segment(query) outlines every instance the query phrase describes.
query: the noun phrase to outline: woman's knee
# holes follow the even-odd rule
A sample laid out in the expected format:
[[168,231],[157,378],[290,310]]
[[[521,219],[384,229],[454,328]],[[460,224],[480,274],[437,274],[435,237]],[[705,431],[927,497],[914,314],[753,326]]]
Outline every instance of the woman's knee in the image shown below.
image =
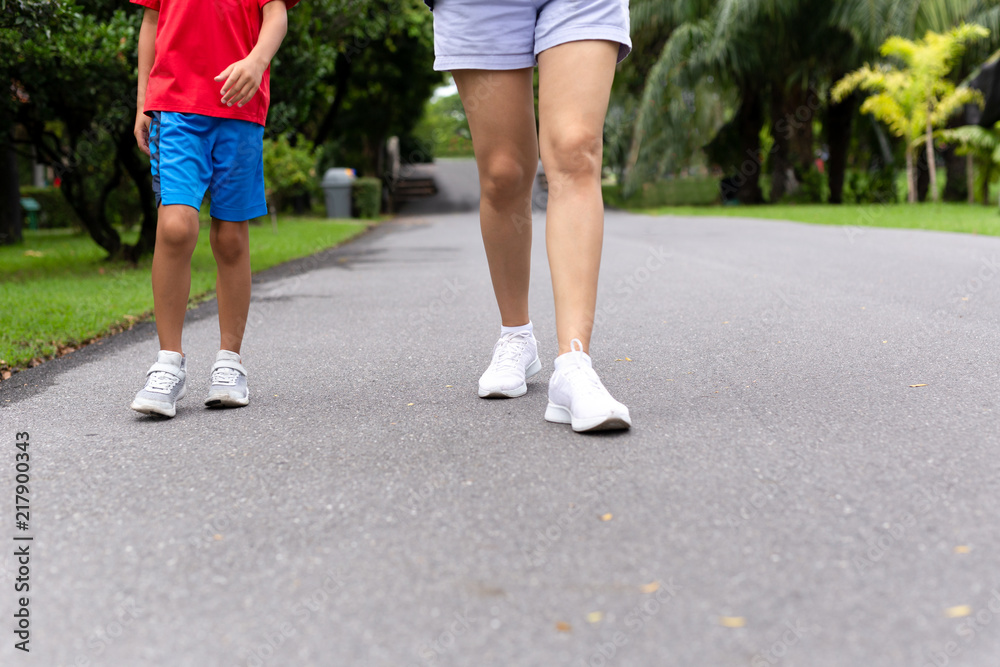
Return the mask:
[[508,153],[500,153],[489,157],[481,167],[480,182],[483,197],[489,201],[508,201],[513,197],[519,196],[530,191],[535,174],[537,160],[524,160]]
[[570,126],[552,132],[542,143],[541,150],[543,163],[550,183],[554,178],[600,178],[603,155],[603,138],[600,133],[589,128],[577,126]]

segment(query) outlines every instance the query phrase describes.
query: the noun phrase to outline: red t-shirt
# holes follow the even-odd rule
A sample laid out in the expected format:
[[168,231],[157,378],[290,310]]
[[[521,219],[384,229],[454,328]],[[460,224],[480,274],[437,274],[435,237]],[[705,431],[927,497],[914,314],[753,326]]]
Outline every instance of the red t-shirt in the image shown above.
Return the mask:
[[[231,64],[245,58],[256,45],[262,24],[263,6],[273,0],[129,0],[133,3],[159,11],[155,45],[156,53],[145,96],[145,112],[162,111],[193,113],[215,117],[241,119],[265,125],[269,101],[269,67],[265,70],[260,87],[252,99],[242,107],[225,105],[221,102],[223,82],[213,79]],[[293,7],[300,0],[284,0],[287,7]]]

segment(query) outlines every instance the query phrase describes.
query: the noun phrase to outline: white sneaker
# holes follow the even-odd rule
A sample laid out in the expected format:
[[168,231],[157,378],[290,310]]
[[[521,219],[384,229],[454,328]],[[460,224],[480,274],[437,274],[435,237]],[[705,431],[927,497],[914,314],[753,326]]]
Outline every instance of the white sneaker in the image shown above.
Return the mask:
[[149,369],[145,386],[137,394],[130,408],[144,414],[155,414],[167,417],[174,417],[176,413],[176,402],[186,394],[186,359],[178,352],[160,350],[155,364]]
[[527,392],[526,380],[541,371],[541,363],[537,355],[537,342],[532,333],[523,331],[522,332],[503,334],[494,346],[492,361],[490,365],[480,378],[478,396],[485,398],[510,398],[522,396]]
[[242,365],[240,357],[237,353],[225,350],[220,350],[211,371],[210,390],[204,405],[214,408],[221,408],[242,407],[249,404],[249,397],[246,368]]
[[571,342],[572,351],[559,356],[555,359],[555,371],[549,381],[549,400],[545,415],[547,421],[564,424],[571,424],[575,432],[628,429],[632,425],[627,407],[615,400],[604,386],[593,369],[591,357],[582,351],[582,344],[577,338]]

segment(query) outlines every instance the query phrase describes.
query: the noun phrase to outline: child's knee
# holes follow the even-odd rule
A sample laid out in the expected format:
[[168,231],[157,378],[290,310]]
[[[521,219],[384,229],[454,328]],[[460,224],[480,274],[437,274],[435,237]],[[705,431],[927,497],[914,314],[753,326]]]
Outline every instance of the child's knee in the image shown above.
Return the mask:
[[157,244],[177,249],[185,249],[193,247],[197,243],[198,231],[197,223],[193,224],[182,216],[160,215],[157,224]]
[[246,223],[225,223],[215,222],[212,227],[210,238],[214,256],[219,263],[232,264],[242,261],[248,253],[248,228]]

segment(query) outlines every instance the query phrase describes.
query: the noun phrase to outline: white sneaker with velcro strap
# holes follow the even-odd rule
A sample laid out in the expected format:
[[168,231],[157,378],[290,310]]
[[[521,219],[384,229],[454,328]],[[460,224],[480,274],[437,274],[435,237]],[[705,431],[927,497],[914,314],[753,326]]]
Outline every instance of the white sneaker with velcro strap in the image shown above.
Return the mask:
[[211,371],[211,386],[205,405],[209,407],[242,407],[249,404],[249,394],[247,382],[247,373],[237,353],[225,350],[220,350]]
[[158,352],[157,360],[148,371],[145,386],[137,394],[130,408],[144,414],[174,417],[176,413],[176,403],[186,394],[186,359],[181,353],[162,350]]

